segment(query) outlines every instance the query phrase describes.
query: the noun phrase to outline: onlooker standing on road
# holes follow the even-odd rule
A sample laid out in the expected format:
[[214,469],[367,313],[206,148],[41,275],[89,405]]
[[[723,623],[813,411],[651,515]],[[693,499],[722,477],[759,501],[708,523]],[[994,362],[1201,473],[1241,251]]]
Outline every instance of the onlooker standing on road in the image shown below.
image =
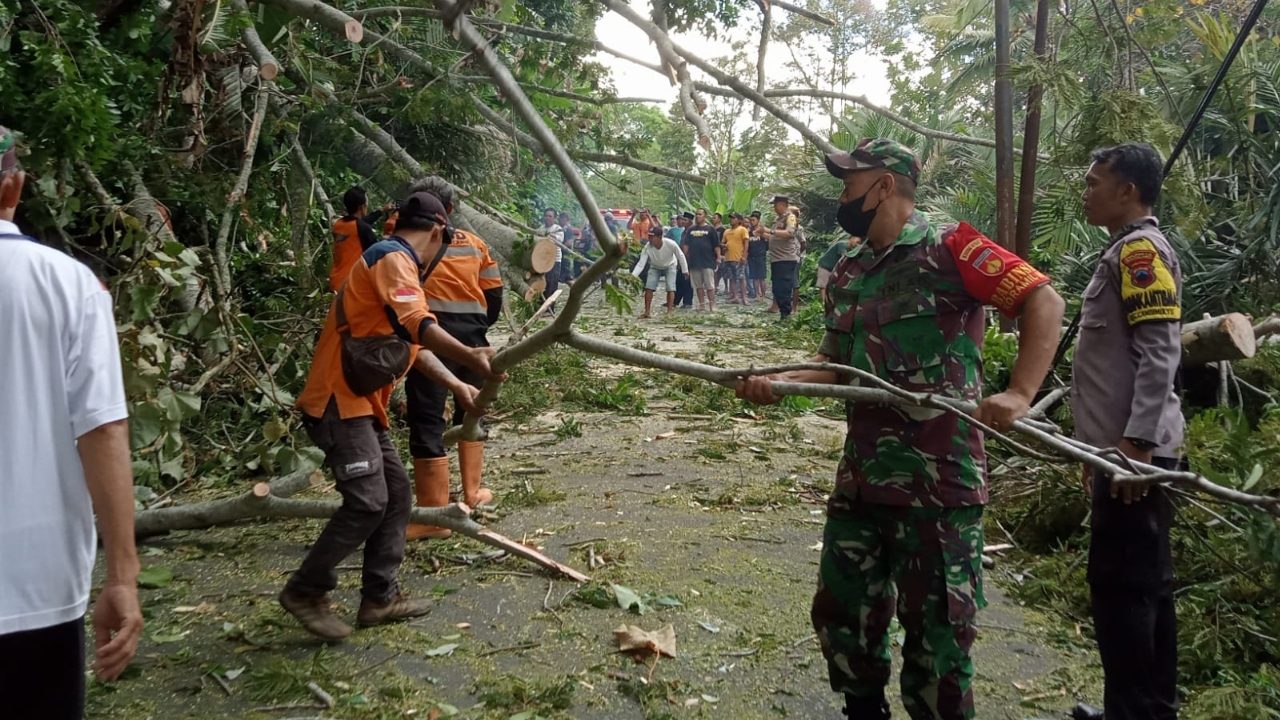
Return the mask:
[[560,212],[559,217],[559,224],[563,231],[563,245],[560,249],[560,280],[565,283],[577,278],[573,272],[573,265],[569,256],[563,249],[567,248],[576,251],[581,238],[581,230],[573,225],[571,217],[568,212]]
[[[1088,223],[1106,228],[1111,236],[1084,296],[1072,384],[1072,409],[1078,439],[1096,446],[1116,448],[1130,459],[1173,470],[1178,466],[1185,425],[1174,386],[1181,358],[1181,275],[1178,257],[1153,216],[1163,177],[1163,161],[1151,145],[1128,143],[1096,151],[1085,179],[1084,208]],[[1091,537],[1088,572],[1096,637],[1105,677],[1104,710],[1078,705],[1072,716],[1081,720],[1174,720],[1178,712],[1176,624],[1170,534],[1174,508],[1167,490],[1161,486],[1113,485],[1110,479],[1086,468],[1085,482],[1092,495]]]
[[693,225],[685,231],[682,247],[688,260],[692,285],[697,295],[697,306],[699,310],[714,311],[716,291],[715,282],[715,271],[721,260],[721,253],[718,235],[713,227],[707,224],[706,210],[701,208],[696,211]]
[[0,282],[0,339],[5,349],[0,378],[6,397],[0,408],[0,590],[0,683],[5,717],[47,720],[81,720],[85,696],[85,613],[88,606],[96,542],[94,519],[96,513],[106,555],[105,581],[94,608],[94,672],[103,681],[118,678],[134,657],[143,626],[136,587],[139,566],[134,543],[134,502],[126,404],[111,297],[88,267],[23,235],[13,222],[26,177],[16,161],[15,134],[0,126]]
[[769,241],[768,248],[774,300],[778,307],[782,320],[788,319],[792,311],[792,303],[798,265],[801,255],[798,233],[798,220],[796,214],[790,210],[788,196],[774,196],[773,202],[776,218],[773,228],[763,230]]
[[736,212],[731,215],[731,227],[724,231],[723,245],[725,253],[723,267],[727,268],[725,272],[728,283],[729,302],[745,305],[747,292],[746,265],[748,238],[747,228],[743,224],[743,216]]
[[[690,273],[684,273],[677,278],[677,291],[675,303],[685,308],[693,308],[694,299],[694,292]],[[685,211],[677,220],[678,227],[674,232],[674,239],[683,248],[689,230],[695,217],[693,213]]]
[[747,254],[748,286],[750,297],[754,299],[758,298],[762,300],[766,298],[765,284],[768,276],[768,241],[763,233],[760,211],[753,211],[749,217],[748,226],[749,241]]
[[[551,269],[544,276],[546,283],[544,291],[544,300],[551,297],[557,289],[561,278],[560,271],[563,258],[562,246],[565,234],[564,229],[556,222],[558,214],[555,209],[549,208],[544,211],[543,225],[539,230],[540,234],[552,240],[556,245],[556,253],[555,262]],[[550,309],[554,313],[554,304]]]
[[[669,238],[663,237],[661,226],[653,226],[650,231],[650,237],[633,272],[636,277],[645,277],[645,309],[640,318],[645,319],[651,317],[651,304],[659,283],[664,283],[667,295],[666,306],[668,314],[673,311],[675,299],[675,292],[678,277],[688,272],[686,257],[676,242]],[[643,275],[647,267],[647,275]]]

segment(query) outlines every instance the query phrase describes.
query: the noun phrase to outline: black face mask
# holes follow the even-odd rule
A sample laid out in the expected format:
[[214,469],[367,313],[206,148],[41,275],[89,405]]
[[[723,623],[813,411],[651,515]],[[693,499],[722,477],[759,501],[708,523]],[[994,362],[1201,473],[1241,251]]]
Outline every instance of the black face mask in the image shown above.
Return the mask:
[[872,185],[863,195],[848,202],[840,204],[837,213],[837,220],[842,229],[852,236],[865,239],[877,213],[878,207],[869,210],[865,209],[865,203],[869,194],[876,185]]

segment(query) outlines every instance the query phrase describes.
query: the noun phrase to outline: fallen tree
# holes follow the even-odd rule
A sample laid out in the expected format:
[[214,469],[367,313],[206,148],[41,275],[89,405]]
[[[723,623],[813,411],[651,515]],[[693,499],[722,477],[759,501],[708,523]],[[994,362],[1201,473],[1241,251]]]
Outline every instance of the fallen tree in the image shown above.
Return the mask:
[[[773,382],[774,394],[837,398],[859,402],[928,408],[961,416],[1019,454],[1051,462],[1081,463],[1113,476],[1116,483],[1164,483],[1203,494],[1216,501],[1234,503],[1280,517],[1280,498],[1254,495],[1218,485],[1197,473],[1169,471],[1129,460],[1113,448],[1095,448],[1062,434],[1054,424],[1030,417],[1016,422],[1009,435],[981,425],[973,416],[973,403],[938,395],[911,393],[857,368],[834,364],[804,364],[767,368],[721,368],[636,349],[580,333],[573,327],[587,297],[625,253],[608,229],[569,152],[547,126],[493,47],[471,22],[468,14],[451,0],[436,0],[436,7],[451,33],[485,70],[530,130],[529,137],[559,169],[593,228],[605,255],[591,264],[569,291],[560,314],[553,321],[501,350],[492,360],[494,370],[509,370],[557,343],[640,367],[687,375],[731,388],[743,377],[799,368],[828,370],[847,380],[837,384]],[[283,517],[321,518],[331,516],[339,504],[321,500],[301,500],[290,497],[309,485],[314,471],[307,469],[223,500],[144,511],[138,515],[139,533],[202,527],[254,518]],[[581,582],[588,577],[476,523],[465,504],[413,511],[413,521],[446,527]],[[432,177],[388,134],[358,115],[354,124],[358,162],[395,163],[421,184],[448,184],[444,179]],[[361,33],[353,30],[353,18],[313,0],[268,0],[282,8],[297,11],[358,43]],[[499,248],[510,254],[519,235],[461,202],[457,217],[488,238],[492,232]],[[718,82],[756,102],[761,108],[795,127],[799,121],[739,80],[709,72]],[[1233,319],[1226,327],[1221,321],[1193,329],[1193,342],[1216,347],[1224,335],[1233,346],[1238,339]],[[666,34],[652,22],[613,0],[604,0],[657,41]],[[477,416],[468,416],[465,424],[446,433],[447,442],[485,437]],[[483,387],[476,404],[486,408],[496,400],[502,383],[490,381]],[[423,70],[435,71],[420,58],[413,64],[409,50],[382,37],[396,55]],[[667,61],[673,55],[701,68],[701,59],[673,44],[668,45]],[[830,145],[819,138],[818,149],[828,150]]]
[[[303,500],[290,498],[321,480],[324,476],[312,466],[273,480],[255,483],[249,491],[231,498],[141,511],[135,517],[135,533],[141,537],[177,530],[199,529],[253,519],[270,518],[330,518],[342,503],[323,500]],[[490,530],[471,519],[471,509],[462,502],[438,508],[414,508],[410,518],[412,522],[443,527],[497,548],[578,582],[587,582],[589,577],[544,555],[536,550]]]
[[[1187,366],[1201,366],[1211,362],[1228,361],[1251,358],[1256,352],[1258,335],[1249,317],[1239,313],[1231,313],[1216,317],[1209,317],[1185,324],[1182,329],[1183,363]],[[1269,329],[1263,324],[1264,331]]]

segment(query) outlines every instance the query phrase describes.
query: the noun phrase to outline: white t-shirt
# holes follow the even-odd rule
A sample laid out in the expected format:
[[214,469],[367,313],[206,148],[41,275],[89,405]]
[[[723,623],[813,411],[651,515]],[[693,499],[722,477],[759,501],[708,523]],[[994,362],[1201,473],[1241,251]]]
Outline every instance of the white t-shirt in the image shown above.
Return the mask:
[[646,267],[659,270],[668,270],[678,264],[681,273],[688,273],[688,268],[686,258],[680,247],[670,238],[663,238],[663,245],[655,248],[650,241],[645,241],[640,259],[633,271],[633,275],[639,276],[645,271]]
[[128,417],[110,295],[86,266],[58,251],[19,237],[16,225],[0,220],[0,345],[4,353],[0,368],[0,583],[0,635],[61,624],[81,617],[87,610],[96,539],[90,499],[76,445],[77,438],[98,427]]
[[563,259],[564,229],[557,224],[548,226],[544,225],[542,229],[543,233],[554,241],[556,245],[556,255],[555,259],[556,263],[560,263]]

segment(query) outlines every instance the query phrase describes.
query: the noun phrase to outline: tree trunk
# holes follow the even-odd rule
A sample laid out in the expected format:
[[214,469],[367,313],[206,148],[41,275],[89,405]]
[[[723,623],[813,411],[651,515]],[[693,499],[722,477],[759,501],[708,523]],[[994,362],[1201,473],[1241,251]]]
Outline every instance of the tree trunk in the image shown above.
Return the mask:
[[1201,366],[1211,362],[1236,360],[1253,357],[1256,351],[1256,340],[1253,327],[1248,317],[1239,313],[1232,313],[1217,317],[1207,317],[1202,320],[1185,324],[1182,330],[1183,364],[1187,366]]

